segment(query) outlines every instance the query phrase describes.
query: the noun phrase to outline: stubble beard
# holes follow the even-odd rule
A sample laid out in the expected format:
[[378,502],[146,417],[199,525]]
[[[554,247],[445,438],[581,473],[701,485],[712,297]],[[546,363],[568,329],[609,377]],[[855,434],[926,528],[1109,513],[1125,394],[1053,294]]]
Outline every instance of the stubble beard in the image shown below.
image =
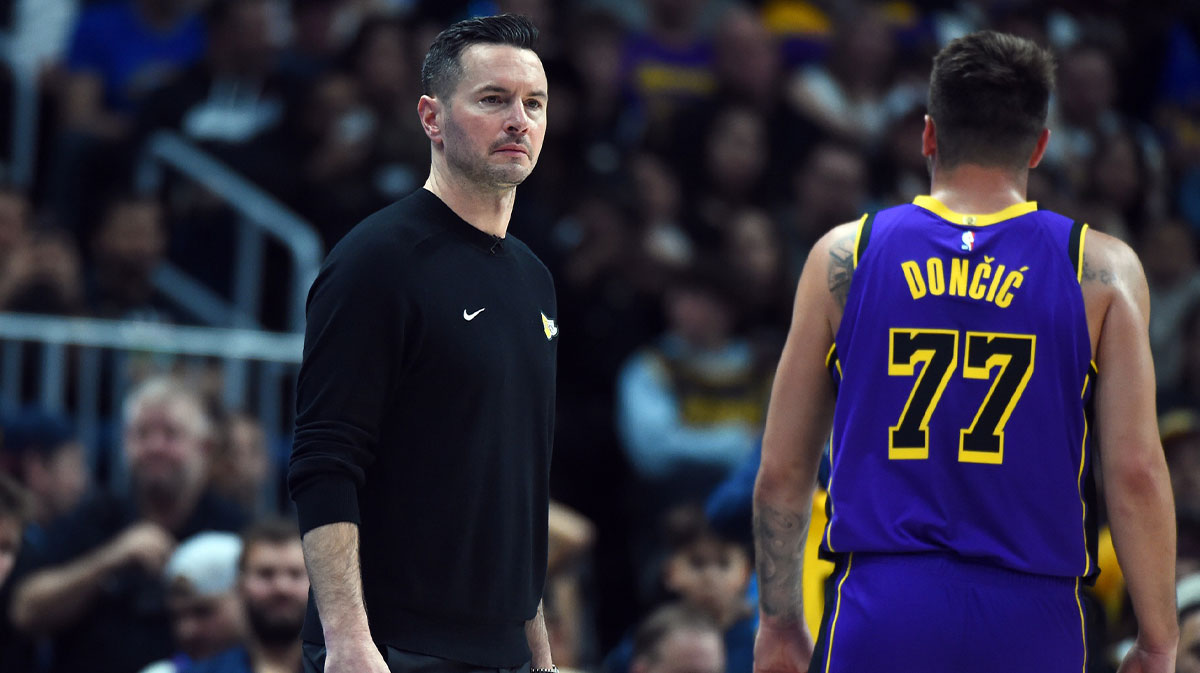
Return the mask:
[[[454,174],[462,175],[471,183],[489,191],[501,192],[513,189],[522,183],[532,171],[532,166],[528,167],[517,164],[506,164],[498,165],[490,162],[491,148],[483,155],[474,155],[464,149],[470,147],[469,139],[452,124],[448,124],[446,141],[444,147],[446,164]],[[521,144],[519,140],[513,139],[506,142]]]

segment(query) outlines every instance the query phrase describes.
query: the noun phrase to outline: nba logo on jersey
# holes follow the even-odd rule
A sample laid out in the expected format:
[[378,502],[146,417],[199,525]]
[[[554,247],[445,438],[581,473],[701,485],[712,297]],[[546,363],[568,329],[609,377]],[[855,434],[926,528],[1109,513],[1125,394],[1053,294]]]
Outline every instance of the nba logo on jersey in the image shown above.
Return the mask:
[[974,232],[970,231],[962,233],[962,241],[961,250],[973,251],[975,239]]

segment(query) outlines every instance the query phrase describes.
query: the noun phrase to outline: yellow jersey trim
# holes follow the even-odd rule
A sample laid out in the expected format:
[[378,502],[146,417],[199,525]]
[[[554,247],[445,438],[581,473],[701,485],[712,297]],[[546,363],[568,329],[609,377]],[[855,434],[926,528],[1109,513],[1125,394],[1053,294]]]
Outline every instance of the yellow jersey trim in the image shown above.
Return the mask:
[[1090,225],[1086,224],[1082,225],[1079,236],[1079,246],[1078,259],[1076,263],[1077,271],[1077,279],[1079,283],[1082,283],[1083,270],[1084,266],[1084,252],[1086,241],[1086,235]]
[[1075,583],[1075,601],[1079,612],[1081,628],[1081,637],[1083,653],[1083,665],[1080,673],[1087,673],[1087,652],[1086,629],[1086,622],[1083,608],[1079,596],[1079,586],[1080,580],[1077,576]]
[[829,673],[832,656],[832,650],[838,617],[840,612],[840,607],[842,595],[842,588],[849,574],[852,565],[853,557],[853,551],[848,555],[847,566],[842,578],[838,583],[837,594],[833,619],[831,623],[829,637],[828,650],[827,648],[825,673]]
[[863,227],[868,217],[868,214],[863,214],[861,218],[858,220],[855,237],[853,245],[853,268],[857,268],[859,260],[858,258],[860,241]]
[[973,226],[987,226],[1033,212],[1037,209],[1037,201],[1031,201],[1015,204],[997,212],[985,214],[965,214],[954,211],[938,200],[928,195],[920,195],[914,199],[913,204],[925,209],[954,224]]

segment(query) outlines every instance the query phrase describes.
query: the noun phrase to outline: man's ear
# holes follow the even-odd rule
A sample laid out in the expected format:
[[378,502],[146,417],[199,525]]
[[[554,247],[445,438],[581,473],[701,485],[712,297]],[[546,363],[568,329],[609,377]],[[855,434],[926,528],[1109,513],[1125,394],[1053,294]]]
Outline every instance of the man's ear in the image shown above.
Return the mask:
[[922,137],[922,155],[928,159],[932,159],[936,155],[937,147],[936,128],[933,119],[928,115],[924,116],[925,125]]
[[439,145],[442,141],[441,115],[443,108],[442,102],[435,98],[424,94],[419,100],[417,108],[419,117],[426,135],[434,143]]
[[1036,168],[1043,158],[1050,138],[1051,133],[1049,128],[1044,128],[1039,136],[1029,162],[1029,168]]

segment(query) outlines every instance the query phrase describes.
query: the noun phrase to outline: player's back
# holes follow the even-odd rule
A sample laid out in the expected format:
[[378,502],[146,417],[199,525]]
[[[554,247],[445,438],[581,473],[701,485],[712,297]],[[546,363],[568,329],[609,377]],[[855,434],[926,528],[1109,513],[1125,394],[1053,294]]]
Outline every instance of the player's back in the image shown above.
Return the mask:
[[839,386],[831,448],[830,519],[825,538],[826,551],[899,553],[945,551],[1020,571],[1067,577],[1094,575],[1092,481],[1086,447],[1086,409],[1094,376],[1086,316],[1079,280],[1083,226],[1027,202],[988,216],[959,215],[927,196],[911,204],[887,209],[865,220],[855,252],[855,271],[829,363]]

